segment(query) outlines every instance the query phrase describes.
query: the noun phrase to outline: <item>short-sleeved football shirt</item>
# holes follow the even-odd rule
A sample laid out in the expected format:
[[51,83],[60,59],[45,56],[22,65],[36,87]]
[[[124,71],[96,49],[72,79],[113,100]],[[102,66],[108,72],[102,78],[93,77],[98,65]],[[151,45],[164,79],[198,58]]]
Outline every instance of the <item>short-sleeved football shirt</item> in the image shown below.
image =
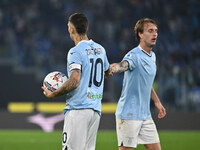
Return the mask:
[[81,75],[80,84],[77,88],[66,95],[66,106],[64,110],[64,113],[72,109],[83,109],[90,108],[96,111],[100,114],[101,114],[101,101],[103,96],[104,78],[104,72],[108,70],[109,68],[109,63],[107,58],[105,49],[99,44],[91,40],[87,41],[83,40],[83,41],[79,42],[76,46],[69,50],[67,60],[67,64],[68,76],[70,75],[70,71],[74,69],[82,70],[81,71]]

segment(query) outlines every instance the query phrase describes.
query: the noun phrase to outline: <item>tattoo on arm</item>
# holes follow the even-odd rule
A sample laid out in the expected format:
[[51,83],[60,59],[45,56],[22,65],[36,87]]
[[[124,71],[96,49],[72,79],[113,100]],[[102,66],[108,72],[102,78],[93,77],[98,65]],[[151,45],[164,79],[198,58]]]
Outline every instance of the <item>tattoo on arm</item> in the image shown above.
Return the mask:
[[75,89],[79,86],[81,74],[81,71],[79,70],[72,70],[71,73],[70,78],[59,88],[55,91],[53,92],[54,96],[60,96],[66,94],[71,91]]
[[113,73],[120,73],[128,70],[129,69],[129,65],[128,61],[124,60],[126,61],[123,61],[119,63],[115,63],[111,65],[112,74]]

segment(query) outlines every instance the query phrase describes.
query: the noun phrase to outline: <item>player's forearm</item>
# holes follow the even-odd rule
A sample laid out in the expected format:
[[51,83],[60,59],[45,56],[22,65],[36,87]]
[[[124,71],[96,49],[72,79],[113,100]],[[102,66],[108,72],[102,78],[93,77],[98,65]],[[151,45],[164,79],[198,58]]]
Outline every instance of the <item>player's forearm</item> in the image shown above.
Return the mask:
[[160,103],[160,101],[154,89],[153,88],[152,86],[151,93],[151,98],[154,102],[155,103]]
[[113,73],[120,73],[125,71],[128,70],[128,62],[127,61],[123,61],[119,63],[115,63],[110,65],[111,71]]
[[60,96],[68,93],[72,91],[78,87],[80,83],[81,71],[79,70],[72,70],[71,73],[69,80],[66,81],[62,86],[52,93],[54,97]]
[[63,86],[62,86],[52,93],[54,96],[54,97],[61,96],[70,92],[77,88],[79,86],[79,82],[75,79],[70,79],[64,83]]

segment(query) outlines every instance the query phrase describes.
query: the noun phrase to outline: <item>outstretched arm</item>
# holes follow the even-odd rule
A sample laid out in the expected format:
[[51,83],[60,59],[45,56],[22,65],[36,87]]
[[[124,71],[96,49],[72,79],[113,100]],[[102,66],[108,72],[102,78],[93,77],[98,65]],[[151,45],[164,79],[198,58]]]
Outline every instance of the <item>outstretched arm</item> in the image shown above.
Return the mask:
[[105,77],[106,78],[112,75],[110,66],[109,68],[106,72],[105,70],[105,75],[104,73]]
[[128,70],[129,69],[129,65],[128,61],[125,60],[119,63],[114,63],[110,65],[110,75],[114,74],[115,73],[120,73]]
[[48,98],[52,98],[66,94],[71,91],[75,89],[79,86],[80,82],[81,72],[80,70],[72,70],[70,74],[70,78],[59,88],[53,92],[52,92],[48,90],[47,89],[46,87],[42,87],[42,89],[45,91],[43,92],[46,97]]
[[166,113],[166,111],[162,104],[161,103],[154,89],[153,88],[152,86],[151,93],[151,98],[154,102],[155,105],[158,110],[159,114],[158,113],[158,118],[161,119],[161,118],[165,117]]

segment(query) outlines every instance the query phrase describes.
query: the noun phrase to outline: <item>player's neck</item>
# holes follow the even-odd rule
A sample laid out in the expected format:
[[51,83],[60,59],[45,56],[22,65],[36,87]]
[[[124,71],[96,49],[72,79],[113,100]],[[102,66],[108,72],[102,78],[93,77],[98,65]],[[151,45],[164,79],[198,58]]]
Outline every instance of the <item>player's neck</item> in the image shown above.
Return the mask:
[[74,39],[74,42],[76,46],[80,41],[84,40],[89,41],[89,40],[86,34],[84,35],[79,35],[77,34]]
[[152,47],[147,46],[146,44],[141,43],[139,44],[142,49],[150,55],[151,55],[151,53]]

